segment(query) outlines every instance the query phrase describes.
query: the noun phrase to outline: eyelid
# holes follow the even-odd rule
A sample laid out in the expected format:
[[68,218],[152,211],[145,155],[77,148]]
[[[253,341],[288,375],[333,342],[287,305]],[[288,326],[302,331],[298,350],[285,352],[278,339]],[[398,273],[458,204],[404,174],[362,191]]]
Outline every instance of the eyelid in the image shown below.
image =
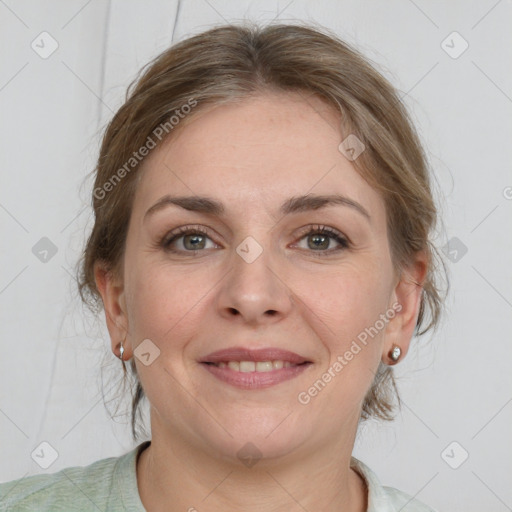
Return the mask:
[[347,250],[353,247],[353,245],[350,239],[340,231],[329,226],[317,224],[312,224],[301,229],[301,232],[298,236],[298,241],[293,243],[294,247],[298,243],[305,237],[309,235],[318,234],[326,235],[338,243],[338,247],[326,250],[311,250],[301,249],[318,257],[327,257]]
[[[209,238],[217,245],[218,245],[212,237],[209,229],[201,225],[184,225],[186,226],[181,226],[171,231],[166,233],[161,239],[160,245],[161,245],[165,248],[172,242],[188,234],[192,234],[197,232]],[[187,252],[193,252],[192,250]]]
[[[318,224],[310,224],[299,229],[299,233],[296,235],[297,239],[292,245],[293,246],[299,242],[308,235],[318,233],[327,235],[336,241],[340,247],[324,251],[320,250],[316,251],[312,249],[310,252],[320,255],[328,255],[351,247],[352,243],[348,237],[338,230],[329,226]],[[170,244],[175,241],[188,234],[198,233],[210,239],[215,245],[219,245],[210,234],[210,230],[201,225],[185,225],[177,228],[163,236],[158,245],[170,252],[195,254],[198,252],[204,252],[204,249],[186,251],[170,249]]]
[[335,228],[326,225],[320,224],[311,224],[300,229],[298,236],[302,237],[310,233],[319,232],[332,235],[336,235],[341,238],[347,241],[347,243],[351,244],[351,241],[347,235],[340,231]]

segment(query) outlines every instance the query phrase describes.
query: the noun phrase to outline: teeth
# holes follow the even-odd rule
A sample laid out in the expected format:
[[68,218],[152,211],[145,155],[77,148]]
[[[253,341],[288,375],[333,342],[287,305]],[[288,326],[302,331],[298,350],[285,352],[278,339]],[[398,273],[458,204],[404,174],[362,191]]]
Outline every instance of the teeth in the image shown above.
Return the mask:
[[255,370],[259,372],[265,372],[272,371],[273,369],[273,365],[271,361],[267,361],[263,362],[257,362],[255,366]]
[[239,371],[242,372],[253,372],[256,370],[256,366],[255,362],[251,361],[241,361],[239,364]]
[[292,366],[297,366],[288,361],[277,360],[273,361],[260,361],[256,362],[252,361],[239,361],[219,362],[214,365],[220,368],[224,368],[228,367],[232,370],[245,373],[250,372],[268,372],[274,370],[291,367]]

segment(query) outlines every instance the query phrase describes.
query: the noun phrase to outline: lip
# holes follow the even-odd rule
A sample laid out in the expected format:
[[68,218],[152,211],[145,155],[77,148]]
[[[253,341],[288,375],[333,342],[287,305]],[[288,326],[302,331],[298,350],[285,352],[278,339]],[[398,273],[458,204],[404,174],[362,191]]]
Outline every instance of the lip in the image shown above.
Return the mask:
[[243,347],[231,347],[226,349],[221,350],[211,353],[199,361],[202,363],[214,363],[234,361],[253,361],[255,362],[281,360],[286,361],[298,365],[307,362],[311,362],[306,358],[293,352],[277,348],[248,349]]
[[[252,350],[241,347],[232,347],[227,349],[217,351],[210,354],[200,361],[202,367],[208,371],[218,379],[235,387],[248,390],[261,389],[269,387],[294,378],[299,375],[309,367],[313,363],[304,357],[296,353],[276,348],[269,348]],[[228,367],[222,368],[217,367],[213,363],[236,361],[274,361],[276,360],[287,361],[298,366],[285,367],[278,369],[274,369],[268,372],[239,372]]]

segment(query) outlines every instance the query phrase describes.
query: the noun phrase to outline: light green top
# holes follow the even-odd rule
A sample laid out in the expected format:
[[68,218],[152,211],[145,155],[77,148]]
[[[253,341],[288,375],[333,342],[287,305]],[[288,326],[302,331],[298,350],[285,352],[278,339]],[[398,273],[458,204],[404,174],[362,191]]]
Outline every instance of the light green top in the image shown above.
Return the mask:
[[[0,484],[0,511],[5,512],[69,512],[73,511],[132,512],[146,512],[139,495],[136,474],[137,455],[149,445],[151,441],[145,441],[129,452],[121,456],[103,459],[87,466],[66,468],[56,473],[35,475]],[[367,512],[436,512],[397,489],[381,486],[375,474],[364,464],[352,457],[352,465],[366,481],[369,491]]]

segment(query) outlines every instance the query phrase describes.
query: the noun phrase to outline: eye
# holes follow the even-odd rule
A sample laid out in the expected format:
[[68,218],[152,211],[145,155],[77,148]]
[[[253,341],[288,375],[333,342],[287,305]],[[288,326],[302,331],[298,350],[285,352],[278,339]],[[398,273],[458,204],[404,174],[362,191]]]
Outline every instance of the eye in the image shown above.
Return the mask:
[[[194,254],[205,249],[212,249],[220,247],[208,236],[207,230],[200,226],[185,226],[179,228],[165,236],[160,243],[164,250],[173,253],[189,253]],[[338,231],[332,228],[319,225],[307,227],[301,235],[300,241],[306,240],[306,247],[297,244],[298,247],[316,252],[318,256],[328,255],[349,248],[351,243]],[[334,247],[331,245],[338,245]]]
[[[181,227],[167,235],[164,238],[161,242],[161,246],[167,251],[172,252],[188,252],[192,253],[205,249],[216,248],[217,246],[207,234],[206,230],[199,226],[193,227]],[[208,248],[207,244],[209,240],[214,245],[209,247]]]
[[[301,241],[306,240],[306,247],[300,247],[304,249],[309,249],[316,252],[321,256],[346,249],[350,246],[349,241],[338,231],[332,228],[324,226],[317,225],[307,228],[306,232],[302,234]],[[337,243],[339,247],[331,247]]]

